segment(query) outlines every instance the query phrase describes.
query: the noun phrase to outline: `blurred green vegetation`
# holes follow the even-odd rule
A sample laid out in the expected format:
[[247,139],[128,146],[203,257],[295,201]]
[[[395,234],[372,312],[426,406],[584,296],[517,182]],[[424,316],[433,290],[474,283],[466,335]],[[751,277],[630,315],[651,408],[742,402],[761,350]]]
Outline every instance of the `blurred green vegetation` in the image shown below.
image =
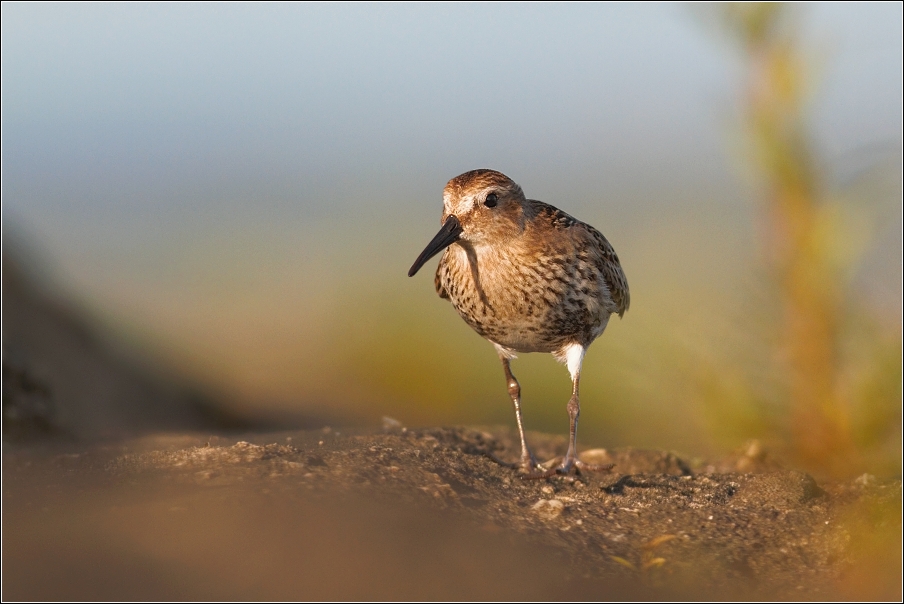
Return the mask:
[[869,205],[859,204],[843,190],[831,190],[817,147],[807,129],[808,104],[815,91],[812,63],[803,47],[800,13],[791,5],[737,3],[720,7],[723,25],[738,45],[745,75],[741,106],[743,156],[756,182],[761,255],[767,272],[764,288],[771,321],[765,327],[754,323],[747,329],[760,330],[767,340],[757,356],[764,360],[773,352],[768,373],[750,372],[751,362],[710,368],[703,381],[712,385],[715,375],[732,375],[728,380],[742,408],[762,407],[772,398],[772,413],[761,411],[756,414],[775,441],[801,465],[820,473],[850,475],[865,465],[900,474],[901,326],[883,326],[872,322],[853,284],[854,275],[879,225]]

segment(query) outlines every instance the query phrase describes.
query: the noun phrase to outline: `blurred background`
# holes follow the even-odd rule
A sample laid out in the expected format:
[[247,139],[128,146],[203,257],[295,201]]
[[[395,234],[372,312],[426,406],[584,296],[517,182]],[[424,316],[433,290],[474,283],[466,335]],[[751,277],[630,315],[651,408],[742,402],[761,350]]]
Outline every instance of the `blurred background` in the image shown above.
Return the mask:
[[[181,385],[168,406],[143,402],[167,417],[184,400],[222,418],[264,418],[273,425],[374,424],[389,415],[408,425],[514,423],[496,353],[433,292],[433,261],[413,279],[405,271],[439,226],[442,186],[459,173],[482,166],[500,170],[521,184],[528,196],[552,203],[601,230],[617,249],[632,289],[632,307],[588,351],[582,381],[581,444],[670,448],[700,456],[724,453],[755,437],[807,469],[827,473],[900,473],[902,250],[902,13],[898,4],[738,5],[446,5],[2,4],[2,142],[4,290],[4,383],[20,383],[19,394],[4,395],[5,418],[29,412],[74,433],[93,433],[69,413],[50,344],[34,345],[29,320],[12,302],[39,298],[61,321],[85,325],[113,356]],[[526,428],[566,434],[569,375],[547,355],[524,355],[512,365],[523,386]],[[137,387],[106,391],[109,417],[138,404]],[[45,412],[15,400],[54,399]]]

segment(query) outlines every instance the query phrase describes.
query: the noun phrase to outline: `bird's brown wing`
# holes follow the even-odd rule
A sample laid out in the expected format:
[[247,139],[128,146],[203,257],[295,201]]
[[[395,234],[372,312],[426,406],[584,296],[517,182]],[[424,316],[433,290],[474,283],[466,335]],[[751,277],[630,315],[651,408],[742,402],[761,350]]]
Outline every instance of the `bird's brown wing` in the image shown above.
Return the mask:
[[586,245],[590,250],[597,267],[605,281],[619,316],[623,315],[630,305],[630,295],[627,280],[621,267],[619,259],[613,247],[603,235],[593,227],[575,218],[554,206],[535,200],[529,200],[532,210],[542,222],[557,230],[576,230],[575,234],[582,245]]
[[620,264],[619,258],[612,246],[602,234],[593,227],[585,223],[579,223],[590,237],[595,253],[597,267],[608,285],[612,299],[616,306],[618,315],[622,316],[630,305],[630,294],[627,280]]
[[526,200],[529,205],[528,210],[531,214],[539,223],[557,230],[567,229],[580,222],[570,215],[556,207],[541,201],[535,200]]

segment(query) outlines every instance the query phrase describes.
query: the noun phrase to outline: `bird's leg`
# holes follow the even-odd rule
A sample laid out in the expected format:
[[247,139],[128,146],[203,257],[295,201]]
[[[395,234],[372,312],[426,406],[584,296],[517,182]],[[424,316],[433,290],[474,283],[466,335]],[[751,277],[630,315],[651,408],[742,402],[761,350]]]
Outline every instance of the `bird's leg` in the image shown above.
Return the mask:
[[576,459],[576,437],[577,423],[580,412],[580,407],[578,394],[579,382],[579,369],[573,376],[573,393],[568,403],[567,408],[570,420],[570,429],[568,450],[561,464],[548,470],[543,470],[535,472],[531,472],[522,476],[523,479],[542,479],[549,478],[556,475],[567,475],[576,467],[582,468],[588,465]]
[[563,474],[568,474],[573,466],[578,472],[586,471],[609,472],[614,466],[614,464],[589,464],[584,462],[577,458],[576,451],[576,435],[578,418],[580,414],[580,407],[578,391],[579,390],[580,368],[580,363],[573,377],[573,394],[567,406],[570,420],[570,438],[568,451],[559,472]]
[[523,424],[521,405],[521,398],[520,385],[510,369],[510,360],[504,356],[500,355],[506,379],[508,390],[515,412],[517,425],[521,443],[521,450],[520,467],[530,472],[537,466],[536,461],[533,455],[527,446]]
[[573,469],[595,471],[609,471],[613,465],[604,465],[586,464],[578,459],[576,453],[576,436],[578,420],[580,414],[579,389],[580,373],[585,347],[575,344],[568,348],[565,355],[568,368],[572,377],[573,385],[572,395],[567,405],[567,409],[570,421],[569,440],[568,450],[562,462],[559,466],[544,472],[539,472],[528,474],[524,478],[533,479],[548,478],[557,474],[568,475]]
[[573,384],[572,395],[567,405],[567,409],[570,421],[568,450],[562,464],[556,469],[558,473],[567,474],[576,466],[576,436],[578,419],[580,414],[579,391],[580,372],[585,351],[585,347],[574,343],[565,350],[565,359]]
[[576,435],[578,419],[580,414],[579,387],[580,373],[584,350],[581,349],[576,368],[572,370],[572,360],[569,355],[568,362],[569,370],[571,370],[573,382],[573,391],[572,396],[567,406],[570,420],[570,434],[569,447],[559,473],[568,474],[573,466],[578,472],[586,471],[609,472],[615,464],[588,464],[577,458],[576,449]]
[[575,466],[577,462],[576,449],[576,436],[578,420],[580,413],[579,392],[580,364],[577,371],[573,373],[573,390],[572,395],[567,405],[567,409],[570,422],[568,450],[561,464],[556,471],[561,474],[568,474]]

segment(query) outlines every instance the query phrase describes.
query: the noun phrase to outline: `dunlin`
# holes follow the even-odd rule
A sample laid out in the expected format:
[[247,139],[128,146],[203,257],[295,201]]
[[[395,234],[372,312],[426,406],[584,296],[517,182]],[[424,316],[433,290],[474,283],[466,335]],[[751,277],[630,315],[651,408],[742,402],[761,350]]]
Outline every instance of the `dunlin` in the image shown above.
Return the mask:
[[[482,169],[464,173],[447,182],[443,196],[442,228],[415,261],[407,275],[413,276],[430,258],[444,250],[434,281],[438,296],[449,300],[468,325],[494,345],[504,369],[521,441],[520,466],[528,478],[541,478],[583,469],[604,469],[579,461],[576,454],[576,432],[580,408],[578,392],[582,361],[589,345],[604,332],[611,314],[623,315],[630,303],[628,284],[615,251],[603,235],[593,227],[548,204],[526,198],[520,186],[498,171]],[[561,463],[549,469],[539,465],[525,442],[520,386],[509,365],[518,352],[546,352],[567,365],[574,385],[567,409],[571,424],[568,451]]]

